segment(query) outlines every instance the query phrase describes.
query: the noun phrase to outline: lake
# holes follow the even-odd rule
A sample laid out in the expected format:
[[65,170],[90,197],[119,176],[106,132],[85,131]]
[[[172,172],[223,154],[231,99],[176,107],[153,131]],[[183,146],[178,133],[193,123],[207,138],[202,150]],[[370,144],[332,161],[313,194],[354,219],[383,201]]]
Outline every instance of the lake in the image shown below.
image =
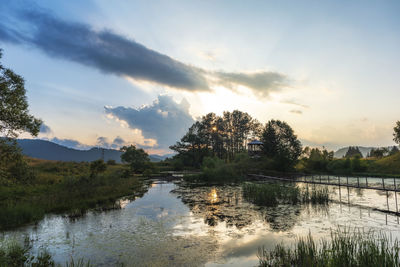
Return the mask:
[[[312,234],[314,238],[329,238],[331,229],[335,230],[339,227],[356,227],[368,230],[382,231],[396,238],[400,238],[400,228],[397,216],[377,210],[387,210],[386,193],[373,190],[347,189],[342,187],[340,194],[337,187],[329,186],[331,201],[328,206],[296,205],[279,205],[273,208],[259,207],[248,202],[243,199],[240,185],[212,186],[195,186],[181,182],[168,182],[154,181],[145,195],[134,200],[123,198],[117,201],[119,209],[100,212],[92,211],[80,218],[74,219],[58,215],[49,215],[37,224],[23,227],[0,234],[3,239],[16,239],[22,242],[27,235],[33,241],[32,253],[45,248],[53,255],[56,262],[63,263],[72,257],[90,259],[90,263],[100,266],[110,266],[122,264],[134,266],[254,266],[258,264],[257,251],[259,247],[273,248],[278,243],[290,244],[299,236]],[[389,196],[389,206],[395,210],[393,192]]]

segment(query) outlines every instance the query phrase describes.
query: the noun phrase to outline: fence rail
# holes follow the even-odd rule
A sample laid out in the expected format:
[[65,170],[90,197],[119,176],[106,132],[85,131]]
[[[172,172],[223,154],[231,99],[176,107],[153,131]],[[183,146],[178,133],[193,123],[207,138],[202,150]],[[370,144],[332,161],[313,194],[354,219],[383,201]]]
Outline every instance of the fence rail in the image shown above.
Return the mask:
[[[303,175],[293,176],[289,178],[282,177],[278,177],[256,174],[248,174],[248,176],[255,178],[259,180],[269,180],[291,182],[298,182],[308,184],[322,185],[335,186],[339,186],[339,193],[341,193],[340,187],[355,188],[364,189],[386,191],[387,208],[390,212],[389,205],[389,192],[394,192],[396,209],[395,214],[399,216],[400,215],[398,207],[397,192],[400,192],[400,187],[397,186],[400,182],[396,180],[400,178],[387,178],[365,177],[338,176],[322,175]],[[393,182],[391,185],[391,180]],[[348,201],[350,203],[349,198]]]

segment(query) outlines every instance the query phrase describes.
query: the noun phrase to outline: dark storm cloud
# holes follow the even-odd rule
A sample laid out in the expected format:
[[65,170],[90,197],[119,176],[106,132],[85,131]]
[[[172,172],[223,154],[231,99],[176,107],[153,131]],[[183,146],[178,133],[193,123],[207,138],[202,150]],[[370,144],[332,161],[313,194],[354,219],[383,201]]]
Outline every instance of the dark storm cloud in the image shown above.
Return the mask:
[[156,51],[152,50],[133,40],[108,30],[97,31],[85,24],[65,21],[37,9],[32,8],[29,12],[14,11],[11,18],[8,13],[0,12],[0,41],[24,44],[38,48],[48,55],[65,59],[96,68],[106,73],[129,77],[133,79],[152,82],[182,90],[193,91],[211,91],[209,85],[222,85],[234,90],[239,84],[252,89],[255,94],[262,96],[268,96],[271,91],[278,91],[289,84],[286,76],[276,72],[234,73],[221,71],[215,72],[199,68],[183,63]]
[[119,107],[105,107],[106,114],[109,114],[118,119],[127,122],[130,128],[135,129],[141,129],[143,136],[147,139],[153,139],[157,140],[158,148],[163,148],[165,149],[172,145],[184,135],[189,127],[195,122],[189,113],[189,105],[186,100],[182,100],[182,102],[178,104],[170,96],[164,95],[157,97],[159,98],[150,105],[139,108]]
[[104,72],[124,76],[128,76],[134,79],[149,81],[169,86],[186,90],[209,90],[207,82],[203,75],[201,70],[177,61],[170,57],[149,49],[135,41],[114,33],[108,30],[96,31],[87,25],[63,21],[55,17],[42,12],[34,11],[18,13],[20,18],[26,22],[29,22],[29,33],[27,37],[18,32],[18,27],[13,28],[9,25],[3,24],[0,33],[0,40],[16,43],[24,43],[35,46],[50,55],[59,57],[94,67]]

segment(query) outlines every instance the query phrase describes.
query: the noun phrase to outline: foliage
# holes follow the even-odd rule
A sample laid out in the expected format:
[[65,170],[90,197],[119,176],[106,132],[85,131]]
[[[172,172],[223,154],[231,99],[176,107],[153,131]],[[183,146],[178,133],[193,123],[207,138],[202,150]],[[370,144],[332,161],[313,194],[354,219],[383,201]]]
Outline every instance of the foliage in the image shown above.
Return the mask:
[[17,181],[19,182],[28,183],[34,179],[34,174],[30,169],[21,153],[20,148],[16,144],[15,140],[7,138],[0,138],[0,186],[2,183],[2,181],[8,181],[13,182]]
[[111,159],[108,159],[110,160],[107,160],[106,164],[108,165],[112,165],[112,166],[117,164],[115,160]]
[[397,120],[396,125],[394,128],[394,134],[393,132],[394,139],[393,139],[396,143],[400,145],[400,121],[398,121]]
[[100,174],[94,177],[90,177],[91,172],[89,163],[84,162],[80,163],[72,162],[58,162],[33,159],[29,159],[28,162],[36,177],[28,184],[21,183],[16,181],[5,186],[0,186],[0,230],[15,227],[40,220],[47,213],[62,213],[66,212],[72,216],[84,215],[87,209],[107,206],[114,207],[116,199],[120,197],[135,194],[141,194],[144,189],[143,182],[137,178],[131,176],[125,177],[124,174],[126,167],[122,165],[108,166],[107,170]]
[[206,157],[203,159],[202,166],[202,170],[211,169],[213,169],[224,164],[224,161],[220,159],[219,158],[214,156],[215,157]]
[[142,172],[146,169],[151,165],[149,156],[142,148],[138,149],[133,145],[129,145],[131,146],[124,146],[120,149],[123,153],[121,156],[121,160],[124,162],[128,163],[130,166],[132,171],[138,172]]
[[[42,122],[29,114],[28,105],[26,97],[26,92],[23,78],[4,66],[0,62],[0,182],[7,180],[17,180],[27,182],[32,179],[32,175],[27,166],[14,139],[22,132],[27,132],[35,136],[39,133],[40,126]],[[0,48],[0,60],[2,56],[2,52]]]
[[374,148],[370,151],[369,156],[372,157],[377,158],[381,158],[388,155],[389,153],[389,149],[387,148]]
[[103,172],[106,171],[107,167],[103,160],[99,159],[99,160],[92,161],[90,164],[90,177],[94,177],[98,175],[98,174]]
[[394,155],[400,152],[399,148],[397,146],[393,146],[389,153],[390,156]]
[[294,166],[298,160],[302,152],[302,147],[300,142],[297,137],[294,133],[293,129],[285,122],[278,120],[270,120],[266,125],[262,133],[263,151],[266,156],[273,159],[275,163],[275,169],[282,171],[292,170]]
[[372,160],[368,165],[368,169],[367,169],[369,173],[391,174],[400,174],[400,153],[397,153],[377,160]]
[[[41,120],[35,118],[29,114],[28,105],[26,97],[26,91],[24,85],[24,79],[20,76],[16,74],[11,70],[4,67],[0,62],[0,131],[0,135],[12,138],[17,137],[19,132],[28,132],[35,136],[39,133],[41,122]],[[3,52],[0,49],[0,60]]]
[[357,146],[355,147],[350,146],[344,157],[347,158],[352,158],[358,156],[362,158],[363,157],[361,152]]
[[328,171],[327,167],[329,163],[333,161],[334,157],[334,152],[332,151],[328,152],[325,148],[321,150],[317,148],[312,148],[306,147],[303,149],[301,161],[303,166],[302,171],[311,172],[319,172],[319,173]]
[[187,133],[183,136],[179,142],[169,148],[179,153],[175,158],[180,158],[180,163],[186,166],[200,167],[205,157],[217,157],[229,162],[234,159],[236,154],[246,151],[247,140],[259,137],[261,130],[261,124],[247,113],[236,110],[232,112],[225,111],[222,116],[218,116],[214,113],[210,113],[202,117],[200,121],[195,122],[189,129]]
[[399,244],[397,240],[392,243],[391,239],[381,233],[354,231],[338,229],[336,232],[331,231],[331,241],[321,240],[319,243],[315,242],[310,233],[306,238],[298,238],[293,248],[288,248],[281,244],[276,245],[274,249],[269,251],[264,248],[259,248],[258,254],[259,262],[259,266],[275,266],[279,267],[304,266],[338,267],[345,266],[364,267],[372,266],[399,266],[400,262],[400,253]]

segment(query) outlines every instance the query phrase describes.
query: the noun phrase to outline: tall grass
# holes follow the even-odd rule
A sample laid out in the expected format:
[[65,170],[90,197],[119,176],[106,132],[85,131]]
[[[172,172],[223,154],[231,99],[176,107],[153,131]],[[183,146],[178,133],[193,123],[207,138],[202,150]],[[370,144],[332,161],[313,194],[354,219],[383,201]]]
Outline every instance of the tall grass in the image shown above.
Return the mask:
[[393,241],[391,238],[381,232],[377,233],[373,232],[365,232],[358,230],[350,231],[350,229],[343,230],[339,229],[336,231],[331,231],[331,241],[323,240],[317,243],[310,234],[305,238],[299,238],[291,248],[281,245],[277,245],[273,250],[269,251],[264,248],[259,248],[257,255],[259,259],[259,266],[265,267],[268,266],[277,266],[281,267],[300,266],[338,267],[345,266],[357,267],[380,266],[400,266],[400,251],[397,239]]
[[[10,240],[7,242],[0,242],[0,266],[3,267],[7,266],[14,267],[28,266],[33,267],[46,267],[63,266],[55,263],[51,254],[45,249],[40,251],[37,255],[33,255],[30,253],[31,245],[31,241],[27,237],[23,245],[18,243],[14,240]],[[85,261],[84,259],[74,260],[72,257],[71,260],[65,263],[64,267],[88,267],[92,266],[89,261]]]
[[317,188],[313,187],[310,191],[308,188],[302,189],[292,184],[270,183],[262,184],[250,183],[246,183],[242,185],[243,197],[250,202],[258,205],[267,206],[271,207],[280,204],[296,204],[301,203],[324,204],[328,203],[329,199],[329,193],[327,188]]
[[321,204],[327,204],[329,201],[329,192],[327,187],[319,188],[313,187],[310,191],[308,185],[306,188],[301,190],[300,193],[300,198],[302,199],[302,203]]
[[130,195],[141,195],[147,189],[139,178],[130,176],[128,177],[124,176],[124,166],[121,165],[109,166],[105,172],[94,177],[90,177],[90,170],[87,163],[39,161],[30,162],[36,177],[30,184],[16,182],[6,186],[0,186],[0,230],[16,227],[32,222],[40,221],[46,213],[67,213],[73,216],[85,214],[86,211],[91,208],[99,208],[112,205],[118,197]]

